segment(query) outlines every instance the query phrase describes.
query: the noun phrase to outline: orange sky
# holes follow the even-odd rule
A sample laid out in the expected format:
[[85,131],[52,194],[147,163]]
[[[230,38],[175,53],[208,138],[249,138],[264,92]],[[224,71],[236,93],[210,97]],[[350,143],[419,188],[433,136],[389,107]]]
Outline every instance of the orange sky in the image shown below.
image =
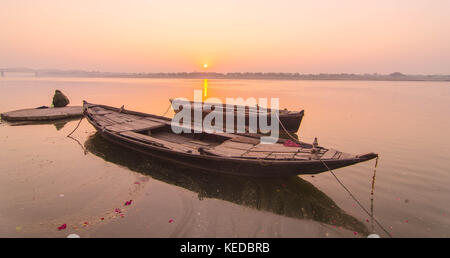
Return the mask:
[[192,0],[188,1],[112,0],[38,0],[2,0],[0,11],[0,67],[15,67],[48,68],[135,72],[168,72],[204,70],[203,64],[208,63],[208,71],[228,72],[239,71],[262,72],[339,73],[343,72],[356,73],[389,73],[395,71],[407,73],[450,74],[450,0],[396,0],[364,1],[349,0],[309,1],[256,1],[250,0],[204,1]]

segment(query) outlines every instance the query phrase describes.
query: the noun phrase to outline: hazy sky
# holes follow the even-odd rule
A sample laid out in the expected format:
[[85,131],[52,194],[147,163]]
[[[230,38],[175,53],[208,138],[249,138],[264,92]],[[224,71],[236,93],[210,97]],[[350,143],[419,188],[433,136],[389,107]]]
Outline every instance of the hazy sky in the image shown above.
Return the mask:
[[204,0],[167,0],[161,1],[133,0],[0,0],[0,67],[52,68],[136,72],[168,72],[201,70],[204,63],[209,65],[207,71],[229,72],[242,71],[320,73],[363,73],[368,72],[389,73],[395,71],[407,73],[450,74],[450,0],[337,0],[295,1],[279,0],[275,1],[229,0],[224,1]]

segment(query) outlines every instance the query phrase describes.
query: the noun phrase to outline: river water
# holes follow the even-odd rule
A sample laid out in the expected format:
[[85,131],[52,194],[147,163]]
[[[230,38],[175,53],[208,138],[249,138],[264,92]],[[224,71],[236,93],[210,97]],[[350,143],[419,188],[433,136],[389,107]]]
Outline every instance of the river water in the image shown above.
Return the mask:
[[[84,237],[365,237],[372,232],[387,238],[386,233],[355,202],[330,173],[307,175],[283,179],[254,179],[206,174],[125,150],[103,140],[85,119],[70,139],[65,136],[77,126],[78,119],[53,123],[11,126],[3,121],[0,126],[0,237],[64,237],[72,232]],[[51,104],[53,91],[58,88],[69,97],[72,105],[81,105],[82,100],[156,114],[163,114],[169,106],[169,98],[184,97],[192,100],[195,90],[202,90],[205,98],[250,97],[279,98],[280,107],[295,110],[305,109],[305,114],[298,135],[301,141],[310,142],[317,136],[320,145],[352,153],[377,152],[381,157],[374,177],[375,160],[336,170],[335,174],[387,231],[395,237],[450,237],[450,82],[301,81],[166,79],[0,77],[0,112]],[[66,229],[57,230],[63,224],[67,225]],[[165,116],[173,116],[171,109]],[[123,206],[131,199],[131,205]]]

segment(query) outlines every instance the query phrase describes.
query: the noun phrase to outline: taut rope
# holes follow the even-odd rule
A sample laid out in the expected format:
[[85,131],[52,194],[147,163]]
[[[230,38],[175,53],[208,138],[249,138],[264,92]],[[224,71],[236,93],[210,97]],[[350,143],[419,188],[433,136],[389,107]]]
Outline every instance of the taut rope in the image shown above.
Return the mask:
[[[324,165],[331,173],[342,187],[346,190],[353,199],[367,215],[371,217],[376,223],[388,236],[392,238],[392,236],[378,221],[373,215],[373,212],[372,214],[367,211],[367,210],[351,192],[338,178],[335,174],[326,164],[322,159],[321,161]],[[378,158],[377,156],[376,162],[375,169],[378,162]]]
[[[351,192],[338,178],[335,174],[326,164],[323,160],[320,160],[323,164],[334,177],[337,181],[349,194],[353,199],[367,215],[373,219],[377,224],[388,236],[392,238],[392,236],[376,219],[373,215],[373,212],[372,214],[367,211],[367,210],[360,202]],[[287,135],[295,141],[293,142],[300,143],[300,142],[287,131],[283,124],[280,120],[277,113],[275,111],[275,116],[276,116],[279,123]],[[375,174],[378,163],[379,158],[377,155],[374,171],[374,176],[375,178]],[[373,179],[372,186],[372,190],[371,195],[373,195],[374,181]]]
[[172,104],[171,102],[166,110],[161,116],[164,117],[168,112],[169,111]]

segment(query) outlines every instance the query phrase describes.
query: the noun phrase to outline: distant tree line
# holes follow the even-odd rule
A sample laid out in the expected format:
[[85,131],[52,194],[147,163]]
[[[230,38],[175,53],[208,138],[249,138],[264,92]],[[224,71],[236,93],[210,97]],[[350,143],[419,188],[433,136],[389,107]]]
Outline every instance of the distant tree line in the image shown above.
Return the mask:
[[254,79],[277,80],[371,80],[424,81],[450,81],[450,75],[408,75],[398,72],[394,72],[390,74],[367,73],[363,74],[344,73],[334,74],[327,73],[313,74],[290,73],[280,72],[232,72],[228,73],[206,72],[172,72],[166,73],[162,72],[156,73],[129,73],[90,71],[76,70],[52,70],[21,68],[7,68],[0,69],[0,73],[6,77],[9,73],[29,73],[39,77],[106,77],[129,78],[177,78],[210,79]]

